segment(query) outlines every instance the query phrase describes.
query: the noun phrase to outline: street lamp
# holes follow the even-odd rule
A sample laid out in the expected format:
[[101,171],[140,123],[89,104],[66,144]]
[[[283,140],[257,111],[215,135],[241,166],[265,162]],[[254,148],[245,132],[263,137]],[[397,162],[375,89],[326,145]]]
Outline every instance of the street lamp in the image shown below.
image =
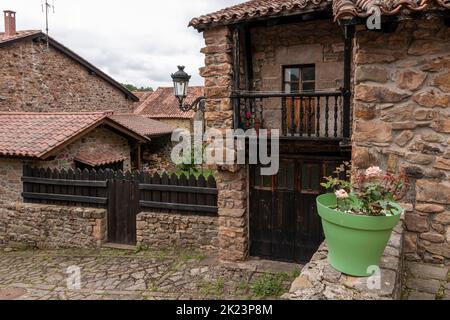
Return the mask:
[[174,85],[174,93],[179,102],[179,106],[182,111],[191,111],[189,110],[197,111],[199,110],[203,112],[205,111],[205,97],[202,96],[197,98],[191,105],[184,102],[188,94],[188,87],[191,76],[184,71],[185,67],[183,66],[178,66],[178,71],[171,75]]

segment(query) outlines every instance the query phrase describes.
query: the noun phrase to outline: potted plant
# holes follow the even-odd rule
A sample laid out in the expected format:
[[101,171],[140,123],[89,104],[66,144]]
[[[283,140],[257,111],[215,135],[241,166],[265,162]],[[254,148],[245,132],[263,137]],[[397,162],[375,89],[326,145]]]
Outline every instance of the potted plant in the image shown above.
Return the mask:
[[371,276],[370,267],[379,265],[382,256],[394,228],[398,223],[404,211],[397,201],[405,195],[408,187],[407,177],[403,173],[396,175],[384,172],[378,167],[372,167],[363,172],[356,170],[350,170],[350,163],[345,163],[335,171],[336,176],[326,177],[326,182],[321,184],[324,188],[335,192],[322,195],[317,198],[317,208],[322,221],[323,228],[329,252],[328,259],[331,265],[340,272],[354,276]]

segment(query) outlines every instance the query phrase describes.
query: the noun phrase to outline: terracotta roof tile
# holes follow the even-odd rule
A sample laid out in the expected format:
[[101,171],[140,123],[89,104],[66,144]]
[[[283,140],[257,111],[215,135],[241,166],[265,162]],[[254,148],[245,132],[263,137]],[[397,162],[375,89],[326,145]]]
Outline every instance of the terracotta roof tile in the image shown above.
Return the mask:
[[[52,151],[56,148],[63,145],[73,138],[89,129],[93,128],[102,124],[112,114],[108,112],[80,113],[40,113],[8,112],[0,112],[0,156],[16,156],[38,158],[42,158]],[[127,130],[132,132],[140,137],[145,141],[145,136],[134,130],[123,125]],[[122,124],[112,119],[110,120],[120,125]]]
[[162,122],[147,118],[143,116],[134,114],[119,114],[108,117],[120,124],[144,136],[150,137],[155,136],[159,136],[167,134],[171,134],[176,128]]
[[[174,95],[173,88],[171,87],[162,87],[153,92],[142,104],[135,109],[134,113],[155,119],[191,119],[195,116],[195,112],[192,111],[184,112],[180,110],[178,101]],[[194,86],[188,88],[188,96],[186,99],[186,103],[191,103],[196,99],[204,94],[204,87]]]
[[335,20],[356,17],[367,17],[372,14],[374,8],[378,8],[383,15],[391,15],[396,14],[405,9],[412,11],[427,11],[435,9],[450,9],[450,0],[376,0],[333,0],[333,12]]
[[41,34],[41,31],[39,30],[22,30],[16,32],[16,35],[12,36],[6,37],[6,34],[2,32],[0,34],[0,44],[3,43],[11,41],[13,41],[28,37],[29,36],[37,35]]
[[105,151],[82,150],[75,156],[74,160],[93,167],[116,163],[126,160],[128,156],[122,154]]
[[140,101],[136,103],[139,104],[139,105],[149,97],[153,92],[154,91],[132,91],[132,92],[135,96],[139,98]]
[[205,28],[207,25],[216,24],[230,24],[259,18],[274,17],[282,15],[290,15],[304,12],[308,12],[323,9],[331,6],[331,0],[253,0],[220,10],[216,12],[201,16],[190,21],[189,25],[199,29]]

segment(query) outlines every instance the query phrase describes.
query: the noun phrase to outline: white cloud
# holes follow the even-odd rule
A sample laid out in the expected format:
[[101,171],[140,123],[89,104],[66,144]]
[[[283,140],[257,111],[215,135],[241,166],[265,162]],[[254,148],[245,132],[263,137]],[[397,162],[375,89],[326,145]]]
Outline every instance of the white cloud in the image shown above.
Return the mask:
[[[174,72],[178,64],[185,64],[188,72],[192,74],[192,85],[203,85],[203,80],[198,74],[198,70],[204,63],[204,57],[199,51],[204,45],[202,35],[192,28],[186,27],[191,18],[220,9],[227,6],[243,2],[244,0],[144,0],[54,0],[56,14],[50,13],[50,35],[119,81],[130,83],[140,86],[150,86],[154,87],[171,85],[170,74]],[[45,17],[41,7],[41,0],[2,0],[0,10],[10,9],[17,12],[17,25],[19,30],[28,29],[45,29]]]

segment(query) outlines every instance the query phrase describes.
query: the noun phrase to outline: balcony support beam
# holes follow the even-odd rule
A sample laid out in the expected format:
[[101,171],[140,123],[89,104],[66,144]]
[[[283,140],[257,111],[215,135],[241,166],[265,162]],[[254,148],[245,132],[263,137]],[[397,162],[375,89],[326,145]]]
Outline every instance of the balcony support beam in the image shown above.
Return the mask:
[[[241,81],[240,76],[241,52],[240,48],[241,48],[241,25],[236,25],[233,29],[233,88],[233,92],[237,92],[240,88]],[[241,113],[240,106],[240,99],[233,99],[233,123],[234,129],[241,128],[241,124],[240,113]]]
[[353,41],[355,33],[355,25],[344,25],[344,68],[343,107],[343,144],[345,145],[350,143],[351,125],[351,99],[352,95],[351,90],[351,79],[353,47]]

